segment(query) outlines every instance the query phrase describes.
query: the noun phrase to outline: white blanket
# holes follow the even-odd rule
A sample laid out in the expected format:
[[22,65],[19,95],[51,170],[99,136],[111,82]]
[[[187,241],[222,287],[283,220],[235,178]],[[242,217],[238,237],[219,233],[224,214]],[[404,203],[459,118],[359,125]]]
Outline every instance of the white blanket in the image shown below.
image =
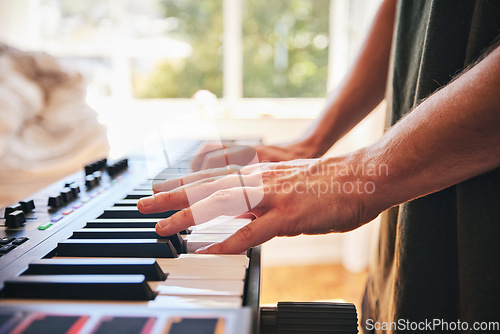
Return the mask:
[[88,162],[105,157],[108,151],[105,127],[98,122],[96,113],[85,102],[85,88],[81,75],[62,68],[55,58],[41,53],[28,53],[0,44],[0,207],[11,203],[79,169]]

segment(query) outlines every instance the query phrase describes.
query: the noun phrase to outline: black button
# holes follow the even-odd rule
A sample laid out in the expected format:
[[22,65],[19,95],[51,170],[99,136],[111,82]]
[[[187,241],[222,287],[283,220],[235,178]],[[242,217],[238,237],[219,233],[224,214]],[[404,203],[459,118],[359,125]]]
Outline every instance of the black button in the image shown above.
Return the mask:
[[66,187],[67,188],[63,188],[63,190],[61,192],[62,198],[64,203],[67,203],[72,201],[73,200],[73,196],[70,188]]
[[4,237],[0,239],[0,245],[4,245],[8,244],[14,240],[16,239],[13,237]]
[[87,175],[85,179],[85,185],[87,189],[89,189],[93,188],[96,184],[96,182],[94,176],[90,175]]
[[19,245],[29,240],[29,238],[27,237],[19,237],[17,238],[13,241],[12,242],[13,245]]
[[5,245],[0,247],[0,253],[4,254],[9,252],[15,248],[17,246],[11,245]]
[[21,204],[18,204],[12,207],[6,207],[4,213],[4,218],[6,219],[9,214],[15,211],[22,210],[22,208]]
[[33,199],[25,201],[20,201],[19,204],[21,205],[22,209],[23,212],[27,213],[32,211],[35,209],[35,205]]
[[23,226],[26,221],[26,219],[23,211],[19,210],[18,210],[9,214],[6,219],[5,224],[7,227],[12,228],[17,228],[21,226]]
[[48,205],[53,208],[56,208],[61,206],[62,204],[62,195],[60,194],[59,194],[49,197],[48,201]]
[[99,184],[101,180],[101,175],[103,174],[99,171],[97,171],[92,174],[93,175],[95,180],[96,180],[96,184]]
[[70,185],[71,192],[73,196],[73,198],[76,198],[80,192],[80,187],[78,185],[74,184]]

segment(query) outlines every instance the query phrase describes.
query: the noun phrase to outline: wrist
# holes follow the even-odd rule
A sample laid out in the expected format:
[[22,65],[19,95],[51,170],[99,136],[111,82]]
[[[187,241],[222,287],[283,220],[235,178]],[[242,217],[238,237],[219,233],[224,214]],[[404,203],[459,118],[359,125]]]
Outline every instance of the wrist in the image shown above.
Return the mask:
[[[336,225],[331,231],[342,232],[354,229],[373,220],[381,212],[387,208],[386,204],[378,198],[380,181],[378,174],[387,175],[383,167],[375,166],[371,161],[369,154],[363,149],[350,154],[338,157],[327,157],[313,160],[308,166],[308,174],[312,183],[311,189],[315,190],[320,203],[325,203],[327,215],[330,211],[330,217],[337,215]],[[339,210],[346,216],[337,216]],[[347,224],[337,225],[342,221]]]
[[310,135],[304,139],[297,143],[296,143],[304,153],[304,158],[318,158],[322,156],[327,152],[330,147],[325,147],[325,141],[317,135]]
[[341,190],[344,195],[352,195],[352,198],[358,201],[358,205],[361,209],[359,219],[363,224],[375,218],[378,214],[394,205],[399,204],[395,201],[396,195],[391,183],[389,166],[385,160],[381,158],[379,152],[371,147],[366,147],[340,157],[328,158],[319,159],[324,161],[329,165],[332,170],[331,174],[342,188]]

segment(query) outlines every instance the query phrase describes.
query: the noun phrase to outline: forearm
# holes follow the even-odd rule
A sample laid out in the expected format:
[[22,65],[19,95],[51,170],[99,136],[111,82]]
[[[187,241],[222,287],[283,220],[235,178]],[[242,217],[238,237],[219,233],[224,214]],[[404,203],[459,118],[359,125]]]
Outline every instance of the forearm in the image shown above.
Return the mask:
[[314,151],[312,156],[321,156],[339,139],[349,131],[377,106],[384,98],[388,70],[396,4],[396,0],[386,0],[381,5],[376,15],[372,26],[359,55],[352,68],[338,88],[330,94],[321,115],[313,125],[305,140]]
[[410,200],[442,189],[500,166],[500,48],[496,48],[492,53],[470,70],[423,102],[418,107],[389,130],[381,140],[361,152],[365,163],[386,164],[388,175],[378,175],[376,180],[377,190],[375,194],[384,208]]

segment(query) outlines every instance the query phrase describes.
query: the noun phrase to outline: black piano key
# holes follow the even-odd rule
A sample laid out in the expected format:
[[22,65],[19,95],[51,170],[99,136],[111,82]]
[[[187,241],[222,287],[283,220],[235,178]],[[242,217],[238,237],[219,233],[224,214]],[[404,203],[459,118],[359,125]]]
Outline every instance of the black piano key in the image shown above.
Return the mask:
[[98,219],[87,222],[85,227],[88,228],[154,228],[159,219],[152,218],[120,219],[114,219],[108,218],[110,219]]
[[126,206],[122,207],[112,207],[105,210],[98,218],[156,218],[161,219],[169,217],[178,211],[173,210],[160,213],[144,214],[138,211],[137,207],[133,206],[129,207]]
[[[131,219],[121,218],[117,219],[106,218],[102,219],[97,219],[90,221],[86,222],[85,228],[154,228],[159,219],[152,218],[142,218]],[[184,235],[190,234],[192,232],[187,229],[186,230],[180,231],[179,234]]]
[[173,258],[177,257],[177,253],[170,240],[164,239],[68,239],[58,243],[55,253],[59,256],[94,257],[127,257],[150,258]]
[[121,229],[113,228],[106,229],[104,228],[84,228],[84,229],[73,231],[72,239],[165,239],[170,240],[178,253],[185,253],[186,251],[185,242],[179,233],[169,236],[159,236],[154,228],[119,228]]
[[139,199],[126,199],[115,202],[114,205],[115,207],[120,206],[137,206]]
[[73,231],[72,239],[162,239],[167,238],[157,234],[155,228],[84,228],[82,229]]
[[6,281],[3,292],[7,298],[27,298],[34,299],[38,298],[49,299],[74,299],[97,300],[141,300],[145,301],[154,299],[156,295],[149,286],[144,275],[24,275]]
[[126,195],[124,199],[139,199],[145,197],[152,196],[153,194],[152,190],[146,191],[141,190],[137,191],[133,191]]
[[28,269],[22,275],[59,275],[82,274],[141,274],[145,276],[148,281],[162,281],[166,279],[166,275],[161,269],[155,259],[151,258],[47,258],[34,261],[30,263]]

